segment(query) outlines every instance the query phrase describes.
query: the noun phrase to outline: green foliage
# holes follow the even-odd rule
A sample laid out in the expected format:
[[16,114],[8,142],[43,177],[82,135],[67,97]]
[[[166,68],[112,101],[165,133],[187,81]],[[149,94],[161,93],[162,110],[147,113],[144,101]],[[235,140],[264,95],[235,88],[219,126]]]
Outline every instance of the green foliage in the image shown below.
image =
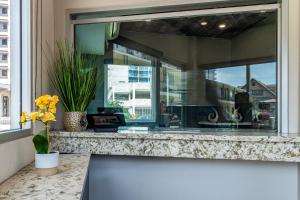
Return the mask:
[[79,49],[74,50],[73,46],[66,41],[62,42],[57,42],[57,52],[53,59],[52,67],[49,71],[49,76],[52,83],[58,92],[62,103],[64,107],[67,112],[75,111],[84,112],[89,104],[91,102],[95,95],[97,87],[97,83],[99,83],[99,76],[95,57],[89,56],[84,55]]
[[107,107],[118,108],[123,108],[123,107],[120,102],[116,101],[111,101],[107,102]]
[[130,114],[128,108],[124,108],[120,102],[118,101],[110,101],[108,102],[107,103],[107,107],[117,108],[121,108],[123,109],[123,113],[126,119],[127,119],[131,120],[136,118],[134,115]]
[[33,142],[36,150],[38,154],[47,154],[48,152],[49,144],[47,136],[47,134],[46,130],[42,130],[44,131],[41,131],[33,137]]

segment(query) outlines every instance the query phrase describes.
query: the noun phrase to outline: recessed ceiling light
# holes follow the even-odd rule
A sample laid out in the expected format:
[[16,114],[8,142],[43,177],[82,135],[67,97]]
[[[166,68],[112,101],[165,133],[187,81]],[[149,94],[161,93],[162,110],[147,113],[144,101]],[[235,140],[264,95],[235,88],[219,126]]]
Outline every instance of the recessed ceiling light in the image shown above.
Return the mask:
[[200,24],[203,26],[206,26],[208,23],[206,21],[202,21]]
[[266,10],[261,10],[260,13],[266,13]]
[[153,21],[151,20],[153,19],[147,19],[144,21],[149,22]]
[[222,23],[217,26],[221,29],[225,29],[226,28],[226,24],[224,23]]

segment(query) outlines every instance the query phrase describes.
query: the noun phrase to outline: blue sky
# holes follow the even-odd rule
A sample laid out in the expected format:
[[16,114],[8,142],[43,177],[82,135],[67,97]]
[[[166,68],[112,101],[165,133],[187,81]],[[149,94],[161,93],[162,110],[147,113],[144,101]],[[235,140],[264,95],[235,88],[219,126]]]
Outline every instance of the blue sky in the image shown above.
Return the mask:
[[[236,66],[238,67],[234,67],[222,68],[216,69],[216,77],[217,81],[237,87],[238,86],[242,86],[246,84],[246,67],[244,66]],[[269,84],[275,84],[276,82],[276,63],[263,63],[265,64],[261,64],[251,65],[250,71],[251,77],[252,78],[254,78],[268,85]]]

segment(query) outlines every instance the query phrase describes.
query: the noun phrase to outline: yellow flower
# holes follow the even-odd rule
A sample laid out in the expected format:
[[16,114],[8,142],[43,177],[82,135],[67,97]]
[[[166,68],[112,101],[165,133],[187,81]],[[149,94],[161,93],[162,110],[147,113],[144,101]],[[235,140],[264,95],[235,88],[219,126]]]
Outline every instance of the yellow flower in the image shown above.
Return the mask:
[[42,122],[46,123],[47,122],[52,121],[56,121],[55,115],[54,114],[50,112],[46,112],[43,117]]
[[22,114],[20,118],[20,122],[21,124],[25,124],[27,121],[27,112],[22,112]]
[[53,103],[55,105],[58,103],[59,99],[60,98],[56,95],[55,95],[53,96],[52,96],[50,104]]
[[39,112],[33,112],[30,114],[30,118],[32,122],[34,122],[38,119],[37,118],[41,116],[41,113]]
[[42,96],[38,98],[35,100],[35,102],[36,106],[40,108],[38,109],[44,109],[45,108],[45,104],[44,106]]
[[56,103],[54,102],[50,102],[48,110],[49,112],[56,113]]
[[42,96],[41,96],[36,99],[35,102],[37,107],[39,107],[39,109],[45,109],[49,104],[51,100],[51,96],[47,94]]
[[52,107],[52,108],[49,107],[48,111],[52,113],[56,113],[56,107]]

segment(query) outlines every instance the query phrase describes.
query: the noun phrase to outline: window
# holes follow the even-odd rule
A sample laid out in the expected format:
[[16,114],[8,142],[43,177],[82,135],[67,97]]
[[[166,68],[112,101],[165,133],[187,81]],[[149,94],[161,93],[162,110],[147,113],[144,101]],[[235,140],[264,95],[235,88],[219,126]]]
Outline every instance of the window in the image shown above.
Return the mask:
[[[17,138],[30,133],[27,129],[31,127],[28,125],[21,127],[19,123],[19,118],[22,110],[26,111],[30,111],[30,101],[31,97],[30,90],[30,60],[27,60],[31,57],[29,48],[30,46],[30,40],[28,40],[30,31],[30,7],[29,0],[18,0],[11,0],[7,3],[7,7],[1,8],[1,14],[6,14],[10,11],[12,14],[7,21],[0,22],[0,31],[5,32],[1,39],[2,51],[0,55],[0,61],[6,64],[1,67],[0,78],[0,140],[4,142],[6,135],[10,134],[9,138]],[[8,49],[7,45],[11,40],[13,41]],[[23,8],[19,8],[22,4]]]
[[3,77],[7,77],[8,76],[7,71],[8,70],[1,70],[1,76]]
[[[210,82],[209,89],[212,90],[217,87],[221,87],[221,99],[220,103],[225,110],[225,117],[230,118],[237,109],[240,110],[241,117],[250,121],[253,119],[257,120],[262,114],[267,115],[270,119],[275,121],[268,121],[274,128],[276,116],[277,97],[276,92],[276,63],[269,63],[251,64],[242,66],[232,67],[224,67],[211,69],[206,72],[206,74],[212,74],[213,71],[214,76],[210,76],[208,80]],[[268,126],[268,124],[260,124],[260,126]]]
[[184,72],[181,71],[180,68],[171,64],[165,63],[167,62],[163,62],[161,63],[160,74],[160,103],[162,110],[161,112],[167,112],[166,107],[169,106],[175,106],[182,105],[183,101],[183,94],[182,96],[183,88],[183,80]]
[[138,99],[151,99],[151,95],[150,91],[136,91],[135,94],[135,98]]
[[[125,115],[127,121],[154,121],[154,116],[150,113],[143,110],[153,110],[153,100],[150,94],[153,92],[152,81],[152,64],[151,57],[135,50],[128,49],[120,45],[113,44],[113,64],[107,64],[107,81],[105,91],[106,89],[106,105],[117,105],[121,107],[129,113]],[[136,107],[143,108],[142,110]]]
[[[120,106],[127,109],[131,116],[130,120],[152,127],[153,123],[161,129],[170,128],[210,130],[214,129],[218,131],[229,130],[251,130],[276,133],[278,128],[278,109],[277,72],[280,67],[278,60],[278,7],[275,3],[267,6],[265,12],[247,7],[236,7],[240,12],[221,12],[227,9],[216,9],[215,12],[197,16],[195,12],[191,17],[187,12],[170,13],[169,17],[161,18],[151,14],[140,17],[136,20],[123,16],[117,17],[115,22],[88,24],[88,20],[82,22],[75,26],[75,43],[89,54],[98,55],[103,60],[106,84],[99,93],[105,91],[104,97],[99,95],[99,101],[104,100],[103,106],[112,101],[120,101]],[[125,101],[113,94],[128,93]],[[102,44],[96,52],[94,44]],[[86,38],[98,38],[97,41],[90,41]],[[146,20],[141,20],[144,16]]]
[[126,101],[131,100],[129,98],[129,94],[127,93],[115,93],[114,95],[114,99],[117,101]]
[[8,45],[7,44],[7,39],[1,39],[1,44],[4,46]]
[[4,15],[8,14],[8,8],[2,8],[1,10],[1,14],[5,14]]
[[3,96],[3,102],[2,106],[3,108],[3,112],[2,116],[5,117],[9,117],[9,104],[8,106],[9,102],[8,96]]
[[7,61],[8,55],[6,54],[2,54],[2,61]]
[[252,90],[252,95],[256,96],[260,96],[263,95],[264,91],[261,89],[255,89],[257,90]]
[[7,23],[5,23],[1,22],[0,25],[0,30],[5,31],[5,33],[8,29],[8,27]]

